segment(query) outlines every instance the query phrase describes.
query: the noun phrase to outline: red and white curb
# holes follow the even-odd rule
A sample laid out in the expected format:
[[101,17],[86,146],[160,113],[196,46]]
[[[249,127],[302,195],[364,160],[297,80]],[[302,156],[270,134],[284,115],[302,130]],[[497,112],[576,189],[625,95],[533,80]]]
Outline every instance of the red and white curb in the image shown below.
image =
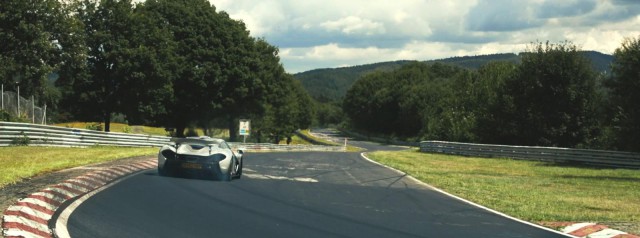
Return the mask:
[[38,192],[31,194],[25,198],[21,199],[11,206],[6,209],[2,218],[2,228],[3,234],[6,238],[23,237],[53,237],[52,231],[49,227],[49,222],[58,208],[65,202],[88,193],[126,175],[143,170],[150,169],[156,167],[156,163],[154,159],[150,159],[145,161],[129,165],[124,165],[108,168],[100,169],[46,188]]
[[594,223],[576,223],[566,227],[560,230],[564,233],[577,237],[586,238],[640,238],[640,236],[633,235],[622,231],[611,229],[606,226]]

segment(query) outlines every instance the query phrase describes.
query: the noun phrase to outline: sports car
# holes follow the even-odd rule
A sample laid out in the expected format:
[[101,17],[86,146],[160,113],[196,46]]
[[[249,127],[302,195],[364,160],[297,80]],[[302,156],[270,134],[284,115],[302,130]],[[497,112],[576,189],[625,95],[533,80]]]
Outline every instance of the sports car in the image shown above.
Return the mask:
[[229,145],[223,140],[209,137],[188,137],[171,139],[172,143],[167,145],[162,146],[158,154],[158,173],[162,176],[197,177],[201,177],[225,181],[229,181],[240,178],[242,174],[243,162],[243,150],[233,151]]

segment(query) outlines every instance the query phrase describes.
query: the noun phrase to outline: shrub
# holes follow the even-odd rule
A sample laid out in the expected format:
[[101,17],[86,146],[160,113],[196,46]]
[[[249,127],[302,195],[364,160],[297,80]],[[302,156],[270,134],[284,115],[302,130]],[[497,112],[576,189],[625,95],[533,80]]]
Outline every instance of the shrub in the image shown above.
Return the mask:
[[85,126],[85,128],[91,130],[102,131],[103,129],[102,124],[100,123],[90,123]]
[[28,146],[30,143],[30,138],[22,131],[18,137],[12,139],[11,144],[11,145],[16,146]]

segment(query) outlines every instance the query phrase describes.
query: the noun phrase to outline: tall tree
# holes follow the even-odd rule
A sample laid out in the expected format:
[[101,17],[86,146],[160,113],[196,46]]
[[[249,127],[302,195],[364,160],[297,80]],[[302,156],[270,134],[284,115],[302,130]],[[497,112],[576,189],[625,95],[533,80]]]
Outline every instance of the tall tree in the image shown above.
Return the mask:
[[295,130],[306,128],[310,126],[314,111],[311,98],[307,93],[292,75],[286,73],[280,62],[278,54],[278,48],[269,44],[263,39],[258,39],[256,42],[256,53],[257,65],[255,76],[264,87],[261,95],[262,111],[256,110],[254,116],[259,117],[255,122],[254,131],[260,131],[260,134],[270,136],[276,144],[279,139],[292,135]]
[[616,139],[615,143],[618,149],[632,151],[640,151],[640,103],[640,71],[640,37],[638,38],[630,38],[624,41],[621,47],[617,49],[614,54],[614,61],[612,65],[612,73],[611,78],[604,84],[611,90],[610,94],[611,108],[613,108],[613,114],[612,123],[615,129],[616,135]]
[[121,109],[126,116],[129,123],[151,125],[165,125],[168,113],[167,106],[172,101],[174,75],[172,70],[178,67],[178,57],[176,51],[177,43],[173,40],[171,31],[156,20],[153,12],[149,12],[143,7],[137,6],[133,13],[133,20],[131,25],[133,32],[128,53],[128,57],[123,63],[122,67],[131,73],[123,76],[123,85],[129,92],[121,97],[122,104]]
[[89,75],[84,81],[76,81],[75,85],[80,113],[86,119],[101,119],[105,124],[104,131],[110,131],[111,115],[116,112],[121,112],[122,98],[132,91],[124,86],[125,79],[132,71],[126,66],[131,58],[132,39],[134,34],[132,13],[133,6],[130,0],[83,0],[77,6],[76,10],[85,27],[86,45],[88,49],[87,64]]
[[54,72],[60,71],[62,67],[73,67],[74,61],[69,59],[76,57],[77,49],[82,47],[74,42],[77,28],[72,27],[74,23],[73,16],[70,16],[61,2],[56,0],[4,0],[0,6],[0,56],[0,81],[6,88],[15,90],[19,84],[22,95],[33,95],[39,101],[51,104],[56,103],[59,98],[58,92],[47,81]]
[[579,53],[575,46],[567,42],[559,44],[551,44],[547,42],[535,44],[526,52],[522,56],[522,62],[517,69],[515,77],[507,82],[505,94],[509,95],[513,98],[514,108],[513,118],[517,123],[513,140],[504,142],[510,144],[529,145],[574,147],[584,142],[592,133],[594,122],[591,115],[594,111],[595,85],[596,76],[587,59]]
[[475,76],[475,80],[471,89],[473,92],[470,99],[474,102],[474,112],[477,119],[475,128],[473,129],[474,133],[478,138],[478,142],[496,144],[512,141],[517,132],[513,131],[518,123],[513,117],[515,108],[513,104],[513,98],[506,92],[505,85],[507,81],[513,78],[517,65],[511,62],[506,62],[491,62],[479,68]]
[[149,0],[141,5],[149,14],[154,16],[160,26],[172,33],[171,39],[175,44],[175,67],[172,71],[173,76],[171,102],[167,109],[170,121],[165,124],[175,126],[178,136],[183,136],[184,129],[191,124],[198,123],[202,124],[222,115],[226,118],[234,141],[236,128],[236,118],[261,110],[259,104],[261,97],[263,85],[252,70],[257,68],[254,42],[243,23],[233,20],[224,12],[216,12],[215,7],[205,0],[182,0],[178,1],[164,0]]
[[[259,78],[257,71],[260,66],[258,61],[260,53],[256,47],[261,47],[257,44],[268,44],[262,40],[257,41],[250,36],[243,22],[231,19],[225,12],[220,12],[219,16],[225,31],[221,32],[225,49],[223,53],[224,60],[221,63],[222,75],[225,79],[225,83],[222,86],[222,103],[218,115],[226,115],[227,123],[227,127],[230,133],[230,141],[237,141],[238,118],[254,114],[259,114],[263,112],[263,108],[265,88],[264,79]],[[276,53],[272,55],[279,64],[276,49]]]

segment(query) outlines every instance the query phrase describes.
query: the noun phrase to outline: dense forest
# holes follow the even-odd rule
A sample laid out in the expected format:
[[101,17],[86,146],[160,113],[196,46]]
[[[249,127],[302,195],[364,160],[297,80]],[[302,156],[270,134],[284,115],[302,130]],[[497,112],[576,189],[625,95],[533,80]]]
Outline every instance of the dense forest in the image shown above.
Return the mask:
[[[319,102],[328,102],[340,100],[345,96],[348,89],[361,77],[374,72],[385,72],[395,70],[403,66],[417,61],[396,61],[330,69],[318,69],[294,74],[295,78],[299,80],[312,97]],[[470,56],[455,57],[425,61],[425,63],[442,63],[454,65],[469,69],[477,69],[490,62],[501,61],[516,63],[520,62],[521,55],[510,53],[499,54]],[[610,71],[610,65],[613,59],[612,55],[603,54],[599,52],[591,51],[581,51],[580,53],[590,60],[593,68],[598,72],[606,72]]]
[[[319,126],[336,126],[347,120],[342,110],[342,102],[348,90],[353,86],[356,81],[369,74],[384,72],[391,72],[409,64],[418,63],[418,61],[393,61],[364,65],[331,69],[318,69],[300,73],[294,75],[302,84],[309,93],[314,98],[315,106],[317,111],[314,123]],[[455,57],[425,61],[421,63],[430,64],[435,64],[440,63],[459,67],[471,70],[477,70],[483,66],[491,62],[509,62],[515,64],[521,63],[521,58],[526,52],[517,55],[512,53],[486,55]],[[590,60],[592,69],[605,74],[610,74],[610,66],[613,59],[612,56],[593,51],[579,51],[579,53]]]
[[309,127],[314,112],[311,98],[293,76],[286,73],[281,64],[277,48],[264,40],[251,37],[243,22],[231,19],[227,13],[219,11],[206,0],[150,0],[135,4],[130,0],[75,0],[69,1],[47,0],[4,0],[0,7],[0,78],[5,90],[15,90],[19,87],[23,95],[33,95],[40,105],[47,104],[53,120],[59,122],[76,120],[87,121],[103,121],[107,132],[113,117],[124,118],[128,123],[175,127],[178,136],[183,136],[186,127],[229,127],[232,141],[236,138],[237,120],[241,118],[252,119],[252,129],[265,135],[288,136],[296,129]]
[[410,140],[438,140],[516,145],[527,145],[640,151],[640,85],[640,38],[627,40],[614,54],[612,63],[607,72],[594,69],[593,61],[569,42],[556,44],[548,43],[537,43],[521,54],[518,61],[505,60],[486,63],[476,70],[439,62],[413,62],[391,71],[380,71],[368,74],[356,81],[346,94],[343,105],[349,128],[372,134],[383,135]]

